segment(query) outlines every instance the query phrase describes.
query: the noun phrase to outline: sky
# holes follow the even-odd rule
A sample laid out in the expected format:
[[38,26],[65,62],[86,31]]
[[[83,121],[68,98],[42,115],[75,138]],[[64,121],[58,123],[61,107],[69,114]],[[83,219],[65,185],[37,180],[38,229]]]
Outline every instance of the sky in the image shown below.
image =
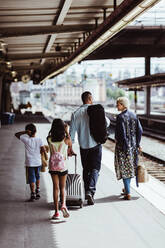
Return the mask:
[[162,0],[159,2],[154,6],[144,13],[140,15],[137,19],[130,24],[131,25],[161,25],[165,24],[165,0]]

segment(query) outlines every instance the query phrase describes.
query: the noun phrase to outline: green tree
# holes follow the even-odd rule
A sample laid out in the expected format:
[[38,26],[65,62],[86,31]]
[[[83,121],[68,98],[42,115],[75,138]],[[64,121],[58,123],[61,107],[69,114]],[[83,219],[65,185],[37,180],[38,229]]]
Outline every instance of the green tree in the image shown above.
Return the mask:
[[113,98],[113,90],[111,88],[107,88],[106,91],[107,98]]
[[129,99],[131,103],[134,99],[134,93],[132,92],[129,93]]
[[39,99],[41,97],[40,93],[36,93],[35,96],[35,98]]
[[107,88],[106,93],[108,98],[111,98],[115,100],[119,97],[124,96],[125,96],[125,91],[122,89],[118,88],[110,89],[112,88]]
[[123,89],[117,88],[116,93],[116,99],[119,97],[125,96],[125,91]]

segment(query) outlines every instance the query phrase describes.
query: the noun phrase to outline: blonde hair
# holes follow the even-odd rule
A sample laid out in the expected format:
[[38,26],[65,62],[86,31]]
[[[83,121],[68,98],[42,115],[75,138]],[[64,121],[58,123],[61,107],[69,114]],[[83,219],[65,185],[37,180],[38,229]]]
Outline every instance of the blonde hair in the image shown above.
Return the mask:
[[129,101],[127,97],[118,97],[117,99],[117,103],[119,103],[124,106],[124,107],[128,109],[129,105]]

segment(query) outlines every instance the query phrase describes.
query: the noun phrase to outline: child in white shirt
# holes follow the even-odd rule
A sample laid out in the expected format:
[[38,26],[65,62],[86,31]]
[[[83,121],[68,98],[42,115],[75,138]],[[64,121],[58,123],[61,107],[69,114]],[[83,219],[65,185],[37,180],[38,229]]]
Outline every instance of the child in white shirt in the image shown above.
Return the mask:
[[25,131],[23,131],[15,133],[15,136],[23,142],[25,146],[25,163],[27,175],[28,183],[30,184],[31,196],[30,201],[33,201],[40,198],[40,178],[41,158],[41,153],[46,151],[45,150],[42,140],[40,139],[42,138],[35,137],[36,133],[36,126],[32,123],[25,125]]

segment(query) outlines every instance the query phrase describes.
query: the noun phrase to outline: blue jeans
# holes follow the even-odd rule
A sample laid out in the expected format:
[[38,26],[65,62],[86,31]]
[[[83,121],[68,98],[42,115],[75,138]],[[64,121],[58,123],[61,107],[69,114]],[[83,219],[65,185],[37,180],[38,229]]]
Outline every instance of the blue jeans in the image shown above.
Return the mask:
[[37,182],[35,181],[40,179],[40,172],[41,166],[37,166],[39,167],[27,167],[28,179],[28,184],[35,183]]
[[126,178],[124,179],[123,180],[124,186],[126,194],[130,194],[130,188],[131,178]]
[[102,147],[101,145],[97,145],[96,147],[88,149],[84,149],[80,148],[80,152],[82,165],[83,169],[83,178],[85,191],[86,193],[89,192],[93,195],[95,194],[96,188],[96,184],[98,179],[99,173],[101,166],[102,151]]

